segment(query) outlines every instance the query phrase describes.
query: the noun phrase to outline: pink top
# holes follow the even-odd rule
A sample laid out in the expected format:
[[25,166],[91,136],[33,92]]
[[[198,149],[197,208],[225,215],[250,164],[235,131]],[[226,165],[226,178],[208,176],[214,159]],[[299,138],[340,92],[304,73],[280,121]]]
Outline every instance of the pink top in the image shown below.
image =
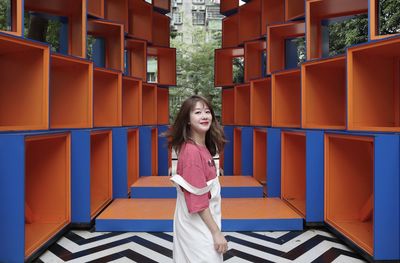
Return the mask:
[[[200,188],[207,186],[206,182],[215,178],[216,176],[216,171],[214,161],[207,148],[189,141],[189,142],[183,144],[179,154],[177,166],[177,173],[183,177],[188,183],[195,187]],[[194,195],[184,190],[184,193],[186,204],[190,213],[197,213],[209,207],[209,193],[201,195]]]

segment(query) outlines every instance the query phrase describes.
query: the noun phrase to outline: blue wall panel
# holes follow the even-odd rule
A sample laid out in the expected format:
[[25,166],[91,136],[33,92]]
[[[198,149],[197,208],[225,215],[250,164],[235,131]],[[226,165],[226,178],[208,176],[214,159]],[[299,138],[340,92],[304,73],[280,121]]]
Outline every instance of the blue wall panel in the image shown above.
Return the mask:
[[164,125],[166,126],[159,126],[158,129],[158,136],[159,134],[158,141],[158,175],[167,176],[168,174],[169,163],[167,162],[169,161],[168,154],[168,143],[167,138],[160,136],[162,133],[168,130],[168,126]]
[[151,131],[153,127],[149,126],[142,126],[140,127],[139,128],[139,176],[151,176],[152,174],[152,149],[151,145],[152,145]]
[[253,175],[253,127],[242,127],[242,157],[242,175]]
[[113,174],[112,176],[113,180],[112,184],[113,188],[113,198],[126,198],[128,195],[127,180],[128,182],[127,175],[127,144],[128,146],[127,137],[127,128],[112,128],[112,149],[113,163],[112,161],[113,169]]
[[281,197],[281,130],[277,128],[268,128],[267,131],[267,197]]
[[233,175],[233,133],[234,127],[232,126],[224,126],[224,130],[225,136],[228,142],[225,144],[224,153],[224,162],[223,166],[224,174],[227,175]]

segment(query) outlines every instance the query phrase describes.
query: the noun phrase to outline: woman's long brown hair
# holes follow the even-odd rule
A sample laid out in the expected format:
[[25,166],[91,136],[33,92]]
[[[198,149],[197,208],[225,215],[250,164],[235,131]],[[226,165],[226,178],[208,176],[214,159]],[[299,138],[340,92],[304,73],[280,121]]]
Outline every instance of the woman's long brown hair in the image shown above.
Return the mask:
[[163,136],[168,137],[169,146],[173,147],[178,154],[180,150],[182,145],[182,144],[190,140],[189,134],[190,128],[189,121],[190,123],[190,113],[194,108],[197,102],[201,102],[208,107],[212,115],[212,120],[210,128],[207,132],[205,140],[206,146],[212,156],[216,155],[218,151],[219,152],[223,151],[223,148],[226,142],[225,136],[222,128],[219,124],[215,116],[214,111],[211,105],[206,98],[198,95],[193,95],[184,101],[177,115],[173,124],[170,129],[163,134]]

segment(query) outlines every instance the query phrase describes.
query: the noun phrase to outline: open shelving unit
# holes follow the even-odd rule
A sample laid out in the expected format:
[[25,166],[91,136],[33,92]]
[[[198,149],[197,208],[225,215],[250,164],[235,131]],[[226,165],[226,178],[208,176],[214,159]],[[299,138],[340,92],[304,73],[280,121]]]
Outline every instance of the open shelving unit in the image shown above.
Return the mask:
[[236,12],[238,7],[239,7],[239,0],[225,0],[220,2],[220,13],[227,16],[234,12]]
[[224,48],[215,50],[214,61],[215,68],[214,73],[214,86],[234,86],[233,79],[233,59],[239,57],[244,57],[244,48]]
[[127,52],[127,55],[128,75],[138,78],[146,82],[147,76],[147,42],[143,40],[131,39],[126,39],[125,44],[125,48]]
[[235,125],[250,125],[250,85],[248,84],[242,84],[244,85],[240,85],[234,86],[234,121]]
[[129,0],[104,0],[104,9],[105,17],[107,20],[115,22],[123,25],[124,27],[124,32],[128,33],[129,32],[128,13],[129,8],[128,3]]
[[153,9],[152,5],[148,3],[143,0],[129,0],[129,9],[128,13],[129,21],[129,35],[132,37],[147,41],[151,43],[152,41],[152,21]]
[[166,15],[161,14],[157,12],[153,12],[152,17],[153,20],[152,25],[152,45],[156,46],[169,47],[170,47],[170,18]]
[[257,126],[271,126],[272,109],[271,90],[271,77],[262,79],[250,81],[250,125]]
[[122,126],[133,126],[142,124],[142,81],[138,79],[126,76],[122,76]]
[[239,17],[238,20],[239,30],[238,28],[239,44],[241,44],[247,41],[256,40],[261,38],[261,0],[252,0],[239,7],[238,12]]
[[152,4],[154,9],[155,10],[163,14],[169,13],[171,8],[171,0],[152,0]]
[[259,128],[255,128],[254,130],[253,141],[254,148],[253,149],[253,177],[258,180],[258,181],[264,185],[266,184],[267,180],[267,130],[265,129]]
[[169,88],[157,87],[157,124],[160,125],[168,125],[169,123]]
[[225,125],[233,125],[234,123],[234,88],[225,88],[221,90],[222,103],[221,108],[222,120],[222,124]]
[[22,13],[22,9],[23,1],[21,0],[10,0],[10,22],[9,26],[10,28],[6,30],[0,30],[0,32],[14,35],[18,36],[22,36],[23,20]]
[[157,57],[157,84],[165,86],[176,86],[176,48],[159,47],[153,46],[147,46],[147,56]]
[[301,0],[302,1],[296,0],[285,0],[285,21],[290,21],[300,19],[304,17],[305,13],[305,2]]
[[260,40],[256,41],[245,42],[244,47],[244,58],[245,62],[244,81],[248,82],[254,79],[258,79],[263,77],[265,72],[266,58],[266,40]]
[[235,14],[230,16],[226,17],[222,20],[222,48],[226,48],[235,47],[239,45],[239,14]]
[[[260,0],[262,1],[261,12],[261,31],[262,35],[268,34],[267,33],[267,27],[270,25],[278,24],[279,23],[283,23],[285,18],[285,5],[284,1],[280,0]],[[299,0],[293,0],[299,2],[303,2],[302,0],[298,1]]]
[[87,1],[87,11],[90,16],[93,16],[99,18],[104,18],[105,10],[105,5],[104,1],[107,1],[105,0],[91,0]]
[[142,84],[142,124],[145,125],[156,125],[157,123],[157,86],[153,84],[143,83]]

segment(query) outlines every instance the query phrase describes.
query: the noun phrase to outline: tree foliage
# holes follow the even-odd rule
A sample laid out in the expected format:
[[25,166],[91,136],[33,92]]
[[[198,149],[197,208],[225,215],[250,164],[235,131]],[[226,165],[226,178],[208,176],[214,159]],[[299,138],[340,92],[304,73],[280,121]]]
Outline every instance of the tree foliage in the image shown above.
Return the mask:
[[11,19],[11,9],[10,0],[0,0],[0,30],[2,30],[6,31],[11,29],[10,21]]
[[400,0],[378,0],[379,2],[378,7],[379,5],[379,29],[378,31],[380,35],[388,34],[392,34],[399,33],[400,31]]

